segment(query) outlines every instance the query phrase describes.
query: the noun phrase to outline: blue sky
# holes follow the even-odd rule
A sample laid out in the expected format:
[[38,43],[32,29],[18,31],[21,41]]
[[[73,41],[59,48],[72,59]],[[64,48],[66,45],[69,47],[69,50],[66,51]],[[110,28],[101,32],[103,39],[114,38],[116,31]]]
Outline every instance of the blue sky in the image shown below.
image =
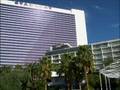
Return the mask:
[[[101,41],[114,39],[119,38],[120,34],[120,0],[24,0],[25,2],[29,2],[34,3],[46,5],[54,7],[69,9],[73,8],[78,9],[84,10],[86,15],[85,17],[86,17],[87,34],[88,38],[88,42],[91,43]],[[23,0],[19,0],[17,1],[21,1]]]

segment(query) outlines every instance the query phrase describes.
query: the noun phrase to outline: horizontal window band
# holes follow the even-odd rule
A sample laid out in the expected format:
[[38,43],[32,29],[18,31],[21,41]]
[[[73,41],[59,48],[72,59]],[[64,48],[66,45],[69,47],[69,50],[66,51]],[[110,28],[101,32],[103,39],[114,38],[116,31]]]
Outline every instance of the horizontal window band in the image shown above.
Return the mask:
[[[64,16],[57,14],[58,15],[52,14],[54,15],[50,14],[44,14],[43,12],[42,16],[39,12],[38,16],[36,12],[34,15],[33,11],[31,15],[29,12],[28,11],[28,13],[22,13],[19,12],[17,13],[14,11],[9,12],[8,10],[3,10],[5,11],[1,10],[2,13],[0,14],[2,15],[10,17],[8,16],[9,14],[11,18],[12,17],[15,16],[13,17],[19,18],[23,17],[27,18],[30,17],[34,17],[34,19],[39,18],[43,17],[42,18],[42,19],[46,19],[47,18],[61,20],[63,18],[67,20],[71,19],[69,20],[75,20],[75,17],[73,16],[66,16],[62,15]],[[25,16],[28,15],[28,14],[29,13],[29,14],[29,16]]]
[[[10,21],[12,20],[5,21],[1,19],[1,25],[13,25],[13,27],[19,26],[26,27],[31,27],[32,24],[34,26],[31,28],[42,28],[44,26],[48,27],[51,28],[49,27],[53,28],[60,27],[58,28],[64,28],[62,29],[67,28],[71,28],[69,29],[74,28],[75,30],[75,24],[67,23],[62,22],[60,23],[54,23],[56,22],[53,23],[49,22],[51,23],[47,22],[41,22],[41,23],[37,21],[38,22],[34,22],[30,23],[29,21],[25,22],[26,21],[20,22],[21,21],[17,22],[19,21],[13,22]],[[61,26],[62,26],[63,27],[61,27]]]
[[16,9],[16,8],[21,11],[22,10],[30,11],[28,10],[32,11],[30,10],[34,11],[32,10],[36,11],[40,11],[48,13],[52,13],[57,14],[55,13],[60,14],[68,16],[71,15],[72,17],[73,14],[64,13],[60,12],[53,12],[39,9],[30,8],[24,7],[14,6],[2,4],[0,4],[1,9],[2,8],[6,8],[11,10],[12,9]]
[[[33,35],[39,33],[40,34],[40,33],[44,33],[44,34],[53,34],[54,33],[56,35],[56,34],[61,34],[61,33],[63,34],[64,33],[64,34],[67,34],[68,33],[69,34],[69,33],[77,33],[75,32],[75,29],[72,29],[72,30],[70,29],[70,30],[65,29],[63,30],[63,29],[62,30],[61,29],[60,30],[58,29],[59,31],[55,31],[57,28],[56,29],[51,28],[51,30],[48,30],[48,29],[36,28],[35,29],[33,28],[33,29],[30,29],[30,27],[28,28],[11,27],[10,25],[8,26],[7,25],[1,25],[0,29],[1,29],[1,32],[6,32],[6,33],[8,32],[8,33],[11,33],[12,32],[12,33],[23,33],[24,35],[26,33],[32,34],[33,33]],[[46,31],[48,31],[46,32]],[[9,27],[10,26],[10,27]]]
[[[14,19],[16,18],[12,19],[7,17],[2,17],[1,20],[1,24],[4,24],[2,23],[6,24],[6,22],[9,24],[21,25],[25,24],[29,26],[30,25],[35,25],[32,27],[36,27],[34,26],[39,27],[42,25],[44,26],[44,24],[46,24],[50,26],[51,25],[55,26],[53,27],[58,26],[65,26],[72,25],[70,26],[68,27],[75,27],[75,25],[74,21],[70,21],[66,20],[67,21],[62,21],[56,20],[55,22],[55,19],[51,20],[47,21],[49,20],[44,21],[46,20],[43,21],[41,20],[36,19],[38,20],[31,19],[33,20],[28,19],[30,20],[21,19],[21,20]],[[19,21],[19,22],[18,23],[18,21]],[[72,22],[72,23],[71,24],[71,22]]]
[[[15,25],[13,26],[12,22],[11,24],[9,23],[3,23],[5,24],[1,23],[1,28],[4,27],[8,28],[6,27],[11,28],[15,28],[19,30],[20,29],[26,29],[30,30],[28,29],[33,30],[37,30],[35,29],[40,30],[40,29],[43,30],[48,30],[48,31],[53,30],[59,29],[60,31],[65,30],[63,31],[68,30],[66,31],[74,30],[75,32],[75,27],[71,27],[73,26],[70,27],[66,26],[67,27],[62,27],[62,25],[60,26],[53,26],[47,25],[49,26],[45,25],[47,26],[43,25],[42,25],[38,27],[36,26],[32,27],[28,25],[29,26],[25,25],[27,26],[21,25]],[[47,28],[42,28],[45,27]],[[51,30],[49,30],[49,29],[50,29]]]

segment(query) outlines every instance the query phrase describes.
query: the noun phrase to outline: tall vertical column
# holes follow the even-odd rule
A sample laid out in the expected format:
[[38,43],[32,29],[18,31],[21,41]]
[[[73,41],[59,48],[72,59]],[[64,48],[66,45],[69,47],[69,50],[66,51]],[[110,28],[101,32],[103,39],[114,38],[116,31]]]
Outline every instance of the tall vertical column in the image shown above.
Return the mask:
[[85,15],[84,11],[80,10],[72,9],[72,13],[75,14],[75,18],[76,30],[76,36],[77,42],[77,46],[82,45],[87,45],[88,44],[87,37],[86,26],[85,19]]

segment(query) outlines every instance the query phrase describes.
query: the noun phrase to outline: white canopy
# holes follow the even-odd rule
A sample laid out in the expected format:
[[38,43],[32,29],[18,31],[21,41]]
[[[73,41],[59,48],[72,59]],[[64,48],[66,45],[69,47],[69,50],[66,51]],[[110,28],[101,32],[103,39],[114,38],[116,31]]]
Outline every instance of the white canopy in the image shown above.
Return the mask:
[[104,68],[100,70],[100,73],[104,75],[109,78],[120,78],[120,59],[119,59],[115,61],[108,66],[107,66]]

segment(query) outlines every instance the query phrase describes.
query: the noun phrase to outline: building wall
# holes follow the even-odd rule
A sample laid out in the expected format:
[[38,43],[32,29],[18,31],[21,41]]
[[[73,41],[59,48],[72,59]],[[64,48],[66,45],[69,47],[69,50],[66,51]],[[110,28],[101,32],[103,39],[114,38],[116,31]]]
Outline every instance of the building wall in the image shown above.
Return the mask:
[[[0,5],[1,11],[1,16],[0,14],[1,22],[1,28],[0,26],[1,32],[1,64],[18,64],[29,63],[39,59],[40,57],[44,55],[47,50],[49,50],[49,47],[56,44],[61,43],[68,43],[72,45],[73,46],[77,46],[78,44],[77,42],[76,29],[75,14],[71,12],[73,11],[68,10],[67,11],[55,8],[59,11],[55,11],[55,9],[50,10],[51,9],[45,10],[40,8],[38,4],[36,8],[35,5],[32,6],[13,5],[13,3],[10,5],[9,3],[5,4],[1,3]],[[88,44],[86,40],[84,44]],[[5,0],[1,0],[3,1]]]
[[[95,62],[95,65],[94,63],[96,70],[98,70],[104,67],[103,61],[113,59],[111,60],[116,60],[120,59],[120,39],[113,39],[115,40],[111,40],[100,42],[89,44],[91,45],[91,49],[93,54],[93,58]],[[77,50],[78,50],[77,47],[72,48],[58,50],[54,50],[47,53],[47,54],[49,57],[50,59],[51,57],[52,63],[53,63],[57,64],[61,62],[60,61],[62,54],[66,53],[70,53],[72,55],[76,56]]]
[[[93,55],[93,58],[95,62],[94,64],[95,66],[95,70],[97,71],[103,68],[104,68],[104,64],[103,61],[113,59],[111,60],[118,61],[118,58],[120,61],[120,39],[114,39],[116,40],[111,40],[100,42],[90,44]],[[75,48],[71,47],[67,47],[69,48],[63,48],[56,50],[58,49],[54,50],[54,49],[47,52],[46,54],[48,57],[48,59],[49,57],[54,65],[55,63],[57,67],[59,67],[58,65],[60,64],[61,56],[66,53],[68,53],[74,56],[78,56],[76,54],[78,50],[78,47],[73,47]],[[53,83],[54,85],[54,83],[57,84],[56,82],[61,83],[59,84],[63,83],[65,83],[55,78],[59,77],[58,76],[55,71],[52,71]],[[113,75],[113,74],[114,73],[110,74]]]
[[91,46],[94,57],[93,57],[95,61],[96,69],[100,69],[103,68],[103,61],[110,59],[115,60],[116,60],[120,59],[120,39],[114,39],[116,40],[111,40],[95,43],[91,44]]

